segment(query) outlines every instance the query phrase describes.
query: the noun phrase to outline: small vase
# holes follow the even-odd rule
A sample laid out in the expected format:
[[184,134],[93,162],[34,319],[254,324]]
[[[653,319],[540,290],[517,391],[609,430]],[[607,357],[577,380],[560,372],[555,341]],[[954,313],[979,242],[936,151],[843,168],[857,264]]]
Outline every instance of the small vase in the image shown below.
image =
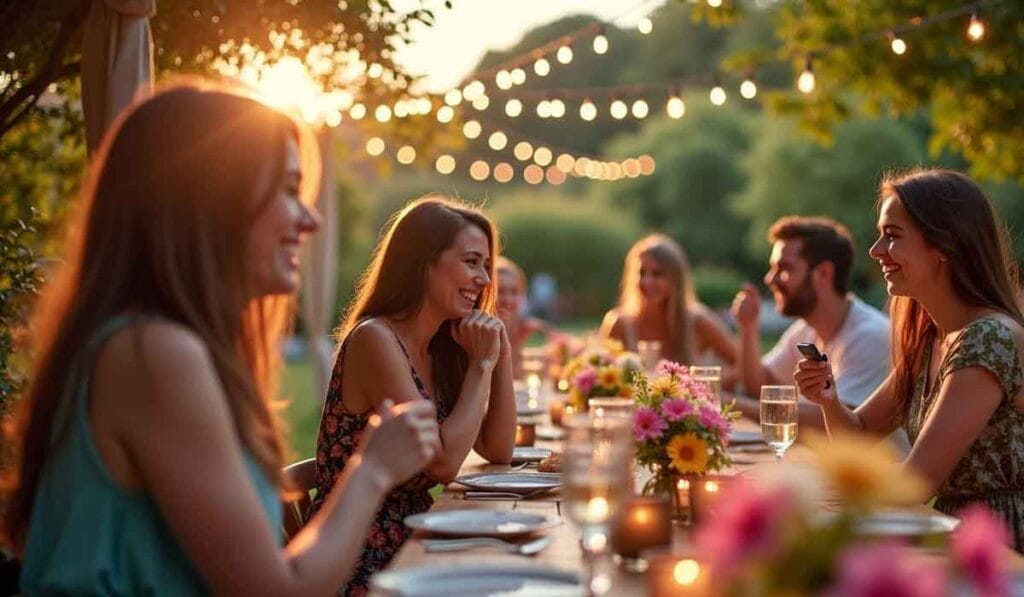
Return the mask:
[[673,519],[676,523],[686,525],[692,523],[690,488],[701,480],[704,475],[692,474],[683,475],[673,470],[659,470],[644,489],[644,493],[650,495],[661,495],[668,496],[672,502]]

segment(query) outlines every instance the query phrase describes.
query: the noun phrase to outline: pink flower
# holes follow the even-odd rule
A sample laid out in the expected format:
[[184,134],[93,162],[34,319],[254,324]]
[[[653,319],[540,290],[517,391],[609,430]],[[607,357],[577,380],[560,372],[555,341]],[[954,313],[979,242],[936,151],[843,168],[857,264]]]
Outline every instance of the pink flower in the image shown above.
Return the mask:
[[633,426],[634,436],[637,441],[642,441],[646,439],[656,440],[661,438],[668,425],[657,413],[653,408],[645,406],[636,409],[634,413],[634,421]]
[[985,507],[980,505],[973,505],[959,514],[961,523],[952,536],[950,543],[950,551],[953,559],[980,594],[989,597],[999,597],[1009,595],[1006,561],[1009,534],[1005,524]]
[[694,413],[695,409],[690,401],[683,399],[669,399],[661,403],[661,413],[668,421],[678,421]]
[[946,581],[944,568],[940,562],[922,557],[897,543],[876,543],[850,547],[839,555],[837,581],[834,590],[829,593],[830,597],[927,597],[943,594]]
[[707,554],[714,568],[726,573],[750,559],[768,557],[775,554],[784,540],[782,530],[786,524],[787,508],[792,508],[796,502],[785,487],[766,488],[738,480],[729,484],[717,502],[713,517],[706,519],[696,531],[695,541],[700,553]]
[[703,382],[696,381],[692,380],[688,380],[687,389],[695,399],[711,402],[713,395],[709,386]]
[[659,374],[670,375],[680,380],[688,378],[689,374],[689,369],[685,366],[675,362],[663,359],[657,365],[656,370]]
[[719,410],[714,405],[706,404],[699,407],[699,423],[703,426],[716,432],[721,437],[726,437],[729,429],[729,422],[721,415]]
[[593,389],[597,379],[597,373],[596,369],[588,367],[574,377],[574,384],[581,394],[585,396]]

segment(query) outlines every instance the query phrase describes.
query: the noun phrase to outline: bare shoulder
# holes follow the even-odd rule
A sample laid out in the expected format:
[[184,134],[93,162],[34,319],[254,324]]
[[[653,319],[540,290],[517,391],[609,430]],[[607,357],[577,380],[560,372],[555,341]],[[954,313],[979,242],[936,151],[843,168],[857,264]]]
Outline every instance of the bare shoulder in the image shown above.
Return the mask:
[[608,311],[604,317],[601,326],[601,335],[608,337],[621,337],[623,329],[629,316],[623,313],[617,308]]
[[352,330],[347,338],[346,353],[346,359],[352,359],[358,362],[371,362],[395,354],[400,354],[401,349],[393,331],[386,322],[378,318],[372,318],[361,323]]

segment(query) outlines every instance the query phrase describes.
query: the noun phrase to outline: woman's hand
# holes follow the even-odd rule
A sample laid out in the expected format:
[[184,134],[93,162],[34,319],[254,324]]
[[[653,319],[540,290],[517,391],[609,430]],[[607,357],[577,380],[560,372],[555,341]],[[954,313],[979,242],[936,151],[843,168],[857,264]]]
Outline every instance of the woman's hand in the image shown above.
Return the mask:
[[437,455],[441,449],[439,432],[434,404],[425,400],[414,400],[395,405],[389,400],[384,400],[375,414],[371,416],[367,424],[362,444],[362,462],[372,467],[383,484],[390,488],[400,484],[425,468]]
[[798,362],[794,377],[799,393],[812,402],[820,406],[825,406],[834,402],[838,399],[830,362],[807,359],[803,359]]
[[500,320],[481,311],[475,309],[472,314],[460,320],[452,326],[452,338],[466,351],[471,361],[486,361],[493,366],[496,362],[501,351],[504,326]]

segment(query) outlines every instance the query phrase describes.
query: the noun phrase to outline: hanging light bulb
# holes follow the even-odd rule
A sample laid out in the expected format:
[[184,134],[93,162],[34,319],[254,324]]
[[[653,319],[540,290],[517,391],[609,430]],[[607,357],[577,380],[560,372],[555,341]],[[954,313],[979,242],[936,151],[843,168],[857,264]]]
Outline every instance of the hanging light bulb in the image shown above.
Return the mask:
[[804,71],[800,75],[797,82],[798,89],[803,93],[808,94],[813,92],[816,85],[816,81],[812,66],[812,59],[808,57]]
[[451,156],[446,154],[438,157],[435,163],[435,167],[438,172],[445,175],[451,174],[455,170],[456,164],[455,159]]
[[385,151],[385,143],[380,137],[371,137],[366,144],[366,150],[369,155],[374,156],[379,156]]
[[721,7],[722,3],[722,0],[707,0],[707,3],[710,7],[715,8]]
[[526,79],[526,75],[525,71],[521,68],[516,68],[511,71],[510,75],[511,81],[514,85],[520,85],[524,83]]
[[513,118],[517,117],[521,114],[522,110],[522,103],[520,100],[512,98],[514,99],[510,99],[506,102],[505,109],[506,115]]
[[563,64],[567,64],[571,62],[573,58],[573,52],[571,47],[567,46],[561,46],[556,53],[556,57],[559,62]]
[[726,101],[727,95],[724,89],[720,84],[716,83],[709,93],[709,98],[712,103],[717,106],[723,105]]
[[604,54],[608,51],[609,47],[609,43],[607,38],[602,31],[596,35],[593,40],[593,51],[597,54]]
[[468,139],[475,139],[481,134],[482,130],[481,124],[478,121],[470,120],[465,122],[462,129],[464,136]]
[[749,100],[755,98],[757,94],[757,87],[752,76],[748,76],[741,84],[740,89],[740,93],[742,97]]
[[365,117],[367,111],[365,105],[361,103],[355,103],[349,110],[349,117],[355,120],[360,120]]
[[890,40],[890,46],[892,51],[897,55],[902,55],[907,51],[907,46],[903,39],[897,35],[893,32],[889,32],[888,36]]
[[485,93],[485,88],[482,82],[474,80],[462,89],[462,95],[464,99],[471,102]]
[[624,118],[628,113],[628,108],[626,104],[621,100],[614,100],[610,107],[610,112],[613,118],[620,120]]
[[374,114],[377,121],[382,123],[386,122],[390,120],[392,115],[392,111],[389,106],[382,104],[376,108]]
[[642,119],[646,117],[649,112],[649,107],[646,101],[642,99],[637,99],[633,104],[631,110],[634,117],[638,119]]
[[638,23],[637,27],[640,33],[645,35],[651,33],[653,29],[653,24],[651,20],[647,17],[643,17]]
[[670,118],[677,119],[682,118],[685,114],[685,104],[681,98],[678,88],[674,88],[670,97],[666,104],[666,112]]
[[553,99],[549,103],[552,118],[562,118],[565,114],[565,105],[563,101],[559,99]]
[[510,72],[506,70],[502,69],[496,74],[495,78],[495,82],[498,87],[503,90],[507,90],[511,88],[513,84]]
[[534,149],[530,143],[525,141],[521,141],[514,146],[513,151],[514,156],[521,161],[528,161],[533,155]]
[[445,103],[450,106],[455,106],[459,104],[463,100],[462,92],[458,89],[451,89],[445,93],[444,98]]
[[412,146],[407,145],[400,148],[396,153],[396,157],[399,162],[405,165],[411,164],[415,160],[416,152]]
[[536,60],[533,67],[536,74],[542,77],[547,75],[550,71],[550,64],[547,59],[541,57]]
[[481,181],[486,180],[490,173],[490,167],[487,162],[480,160],[476,160],[471,165],[469,171],[470,175],[474,180]]
[[550,102],[547,100],[542,100],[537,104],[536,111],[538,117],[543,118],[547,118],[551,117],[552,113]]
[[504,149],[507,144],[507,137],[502,131],[496,131],[489,136],[488,143],[492,150],[498,151]]
[[503,183],[509,182],[514,177],[514,170],[510,163],[505,162],[501,162],[496,164],[493,170],[493,175],[496,181]]
[[542,146],[535,149],[533,156],[534,162],[541,166],[547,166],[553,159],[553,155],[550,149]]
[[436,114],[437,120],[441,123],[447,123],[451,121],[454,117],[454,111],[452,107],[446,105],[439,108]]
[[480,95],[473,100],[471,104],[475,109],[481,111],[486,110],[489,106],[490,101],[488,95]]
[[973,42],[979,41],[984,37],[986,30],[985,24],[978,16],[977,12],[972,12],[969,24],[967,30],[967,37]]
[[586,99],[580,106],[579,112],[580,118],[586,121],[591,121],[595,119],[597,115],[597,107],[590,99]]

